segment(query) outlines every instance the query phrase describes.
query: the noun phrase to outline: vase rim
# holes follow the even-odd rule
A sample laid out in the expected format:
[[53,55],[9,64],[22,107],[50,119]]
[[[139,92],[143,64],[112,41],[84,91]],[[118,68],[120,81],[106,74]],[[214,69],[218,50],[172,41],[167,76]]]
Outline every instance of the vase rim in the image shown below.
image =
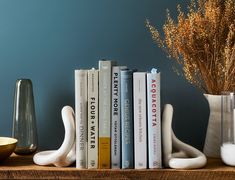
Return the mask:
[[212,96],[219,97],[223,95],[231,95],[235,94],[235,92],[228,91],[224,91],[219,95],[209,94],[205,93],[202,95],[209,97],[207,96]]
[[203,95],[206,96],[218,96],[218,97],[222,95],[217,95],[204,93]]

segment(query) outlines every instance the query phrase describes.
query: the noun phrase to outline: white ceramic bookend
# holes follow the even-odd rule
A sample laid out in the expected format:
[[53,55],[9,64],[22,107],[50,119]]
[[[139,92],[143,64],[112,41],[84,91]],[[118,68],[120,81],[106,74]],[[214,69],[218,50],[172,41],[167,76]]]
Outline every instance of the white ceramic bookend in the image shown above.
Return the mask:
[[64,106],[61,112],[62,116],[62,118],[65,130],[65,135],[64,140],[61,146],[58,150],[54,150],[44,151],[38,153],[34,155],[33,160],[35,164],[42,165],[49,165],[53,164],[56,166],[63,167],[68,166],[75,162],[75,122],[74,113],[73,109],[69,106]]
[[207,160],[205,155],[200,151],[193,147],[180,141],[175,135],[171,127],[173,114],[173,109],[172,105],[168,104],[166,104],[164,108],[163,116],[162,121],[162,129],[163,149],[163,158],[165,166],[168,167],[178,169],[188,169],[201,168],[206,165]]

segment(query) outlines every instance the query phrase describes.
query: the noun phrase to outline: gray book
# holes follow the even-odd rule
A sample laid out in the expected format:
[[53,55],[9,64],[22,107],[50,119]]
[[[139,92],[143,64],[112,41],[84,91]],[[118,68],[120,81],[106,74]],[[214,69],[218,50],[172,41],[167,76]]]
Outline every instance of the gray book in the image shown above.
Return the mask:
[[121,70],[121,130],[122,134],[121,137],[122,143],[121,141],[122,147],[122,169],[125,169],[134,168],[134,135],[133,128],[134,130],[133,121],[133,71],[131,70]]

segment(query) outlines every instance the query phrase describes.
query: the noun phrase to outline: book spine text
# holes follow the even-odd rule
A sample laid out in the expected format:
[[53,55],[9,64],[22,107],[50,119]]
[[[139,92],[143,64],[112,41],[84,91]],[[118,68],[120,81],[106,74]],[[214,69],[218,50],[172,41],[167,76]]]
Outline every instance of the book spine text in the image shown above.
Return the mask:
[[100,61],[99,62],[99,157],[99,168],[102,169],[108,169],[110,168],[111,160],[111,149],[110,151],[111,144],[110,135],[111,137],[110,129],[111,129],[110,125],[111,121],[111,78],[112,66],[114,62],[106,60],[102,60]]
[[134,168],[134,150],[133,145],[134,147],[133,140],[133,101],[132,103],[133,97],[132,99],[133,93],[133,89],[132,85],[133,81],[133,71],[129,70],[121,70],[121,128],[122,136],[121,134],[122,144],[122,167],[123,169],[130,168]]
[[144,72],[135,72],[133,75],[133,93],[134,100],[133,98],[134,108],[134,139],[135,153],[135,157],[134,161],[135,163],[135,169],[146,169],[147,167],[147,114],[146,110],[147,106],[146,101],[146,73]]
[[94,168],[98,168],[98,70],[92,69],[93,70],[88,70],[88,169]]
[[149,168],[161,168],[162,166],[161,153],[161,134],[160,107],[160,73],[154,72],[152,72],[147,74],[147,89],[148,99],[147,97],[148,103],[148,152],[149,158],[148,160],[149,164]]
[[76,168],[87,168],[87,70],[75,70],[75,108],[76,128]]

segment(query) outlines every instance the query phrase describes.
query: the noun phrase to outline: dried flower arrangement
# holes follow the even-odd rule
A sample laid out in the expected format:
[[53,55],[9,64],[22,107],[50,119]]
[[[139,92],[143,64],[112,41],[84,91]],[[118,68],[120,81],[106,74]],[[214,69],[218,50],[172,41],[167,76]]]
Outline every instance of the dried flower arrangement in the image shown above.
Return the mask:
[[192,0],[188,8],[189,12],[187,14],[183,13],[179,4],[177,8],[178,12],[177,22],[173,20],[168,10],[167,13],[167,19],[163,27],[164,38],[161,38],[159,31],[147,21],[146,25],[150,31],[153,39],[169,56],[171,58],[175,59],[182,68],[182,72],[187,80],[192,84],[202,89],[205,93],[214,94],[221,94],[222,91],[235,91],[235,0],[197,0],[196,2]]

